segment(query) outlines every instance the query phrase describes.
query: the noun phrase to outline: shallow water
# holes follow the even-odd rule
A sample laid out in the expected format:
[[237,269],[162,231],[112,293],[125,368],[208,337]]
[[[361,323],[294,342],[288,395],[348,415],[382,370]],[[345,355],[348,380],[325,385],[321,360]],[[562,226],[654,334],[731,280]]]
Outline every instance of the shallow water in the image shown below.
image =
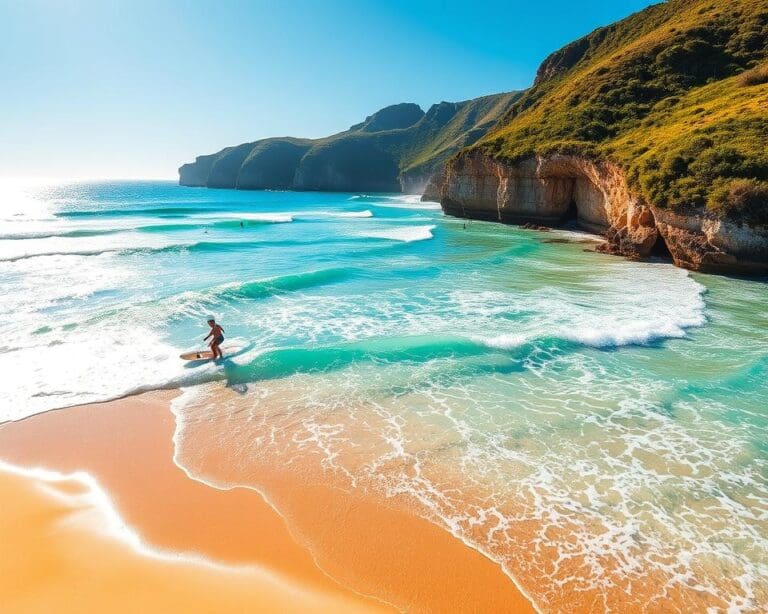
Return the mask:
[[[14,387],[3,386],[0,419],[16,419],[35,412],[161,386],[189,387],[177,404],[177,461],[206,482],[259,486],[257,468],[278,462],[317,467],[342,488],[362,488],[433,521],[500,563],[544,610],[562,610],[565,602],[596,610],[701,611],[708,607],[759,612],[768,605],[768,307],[766,282],[693,275],[664,263],[634,263],[588,251],[588,242],[550,242],[554,238],[585,239],[580,234],[527,232],[510,227],[444,218],[436,206],[405,196],[196,190],[161,182],[57,185],[4,193],[0,234],[0,308],[12,316],[1,323],[0,368]],[[226,328],[226,362],[181,364],[178,353],[201,346],[210,313]]]

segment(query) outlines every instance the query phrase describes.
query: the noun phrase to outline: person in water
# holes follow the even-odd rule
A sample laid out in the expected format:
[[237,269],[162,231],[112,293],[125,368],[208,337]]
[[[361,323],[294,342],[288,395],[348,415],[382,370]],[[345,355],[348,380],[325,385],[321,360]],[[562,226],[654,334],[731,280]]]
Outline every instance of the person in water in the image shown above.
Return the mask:
[[224,339],[224,330],[220,325],[216,323],[214,318],[210,318],[207,322],[211,329],[210,333],[203,340],[211,339],[209,346],[213,354],[213,359],[223,358],[223,355],[220,346]]

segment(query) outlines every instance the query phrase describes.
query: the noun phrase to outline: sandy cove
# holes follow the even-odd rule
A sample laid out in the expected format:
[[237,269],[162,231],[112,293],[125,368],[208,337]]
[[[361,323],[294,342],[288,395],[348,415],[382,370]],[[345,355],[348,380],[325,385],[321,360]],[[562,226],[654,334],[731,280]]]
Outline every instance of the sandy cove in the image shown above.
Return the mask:
[[224,611],[245,609],[295,611],[393,611],[400,609],[416,612],[533,612],[532,606],[497,565],[430,522],[388,507],[383,501],[326,487],[305,488],[280,481],[280,499],[292,498],[292,512],[313,523],[325,549],[333,549],[331,576],[318,567],[313,553],[296,541],[285,521],[258,492],[248,489],[219,490],[189,478],[173,461],[174,417],[169,408],[174,391],[157,391],[110,402],[63,409],[0,425],[0,460],[21,467],[40,468],[64,474],[83,471],[92,476],[109,497],[120,519],[152,550],[189,555],[188,559],[146,556],[126,542],[96,532],[69,517],[78,512],[50,491],[64,487],[64,494],[86,487],[74,480],[51,485],[38,478],[0,471],[0,493],[10,504],[0,514],[0,538],[13,545],[0,556],[0,593],[10,612],[107,610],[116,611]]

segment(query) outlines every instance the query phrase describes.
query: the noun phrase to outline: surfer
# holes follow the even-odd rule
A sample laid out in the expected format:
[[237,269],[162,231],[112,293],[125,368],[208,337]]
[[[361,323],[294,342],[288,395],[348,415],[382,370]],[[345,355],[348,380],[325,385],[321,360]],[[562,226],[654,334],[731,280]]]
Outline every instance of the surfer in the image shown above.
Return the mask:
[[224,330],[220,325],[216,323],[214,318],[212,317],[207,320],[207,322],[211,329],[210,333],[203,340],[211,339],[209,346],[213,354],[213,359],[223,358],[223,355],[221,351],[220,346],[224,339]]

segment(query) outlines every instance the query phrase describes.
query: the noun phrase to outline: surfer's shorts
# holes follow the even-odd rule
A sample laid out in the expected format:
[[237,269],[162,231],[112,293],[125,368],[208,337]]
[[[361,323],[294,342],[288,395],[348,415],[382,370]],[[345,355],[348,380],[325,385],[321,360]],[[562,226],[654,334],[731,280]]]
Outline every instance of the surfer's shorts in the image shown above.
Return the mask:
[[224,337],[223,335],[219,335],[215,340],[217,344],[219,344],[223,343],[224,339]]

